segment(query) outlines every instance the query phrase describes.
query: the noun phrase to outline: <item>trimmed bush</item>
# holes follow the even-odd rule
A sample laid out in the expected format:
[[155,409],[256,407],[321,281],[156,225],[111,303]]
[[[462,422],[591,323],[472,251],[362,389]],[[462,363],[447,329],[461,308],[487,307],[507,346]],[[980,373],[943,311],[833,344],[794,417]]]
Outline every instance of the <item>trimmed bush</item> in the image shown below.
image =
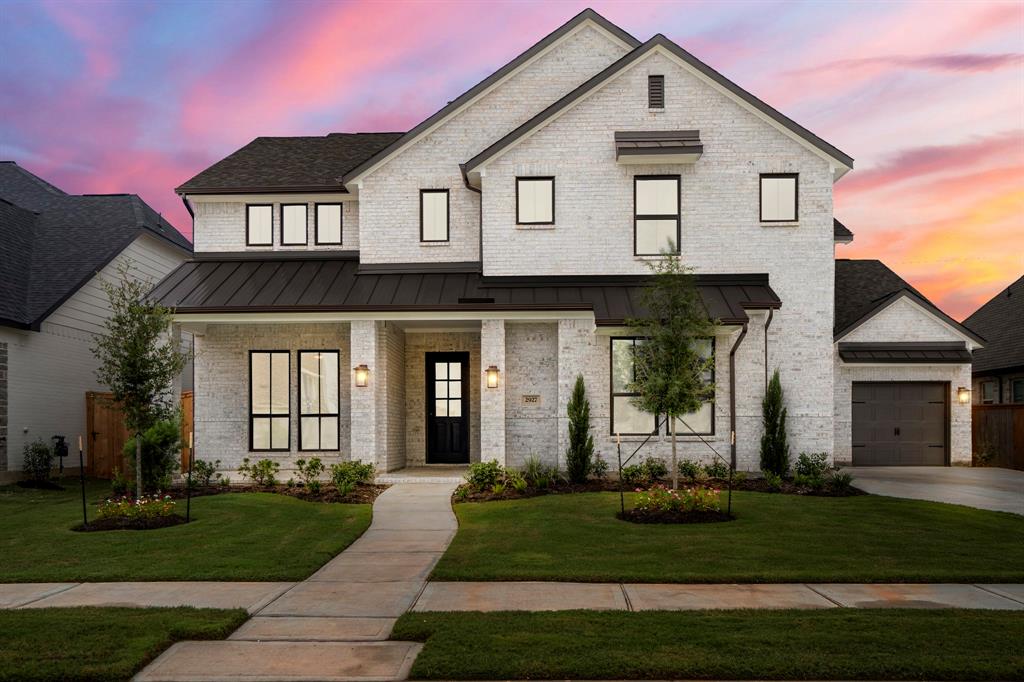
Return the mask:
[[277,482],[276,475],[280,469],[280,464],[269,459],[264,459],[258,460],[255,464],[251,464],[249,458],[244,458],[242,465],[238,468],[238,472],[244,478],[248,478],[256,485],[261,487],[274,486]]
[[[172,473],[179,469],[181,444],[180,437],[181,426],[177,418],[160,420],[142,434],[142,487],[144,491],[167,490],[170,486]],[[134,477],[138,475],[134,470],[136,449],[135,439],[131,438],[124,444],[123,453]]]
[[351,461],[331,465],[331,480],[341,495],[347,495],[359,484],[369,482],[373,480],[376,470],[373,464],[356,461]]
[[478,462],[470,464],[465,477],[468,483],[476,490],[481,491],[491,489],[497,484],[504,480],[505,473],[504,468],[495,460],[488,462]]
[[49,445],[39,438],[30,443],[26,443],[23,449],[23,471],[30,481],[45,482],[49,480],[54,455]]
[[776,369],[773,375],[762,403],[764,433],[763,431],[760,448],[760,461],[762,470],[774,473],[781,477],[785,475],[789,469],[790,453],[787,439],[786,426],[787,410],[784,405],[784,397],[778,370]]
[[590,432],[590,403],[586,396],[584,380],[582,376],[578,374],[567,409],[568,419],[569,443],[566,453],[566,468],[568,477],[571,482],[578,484],[585,483],[591,471],[594,446],[593,436]]

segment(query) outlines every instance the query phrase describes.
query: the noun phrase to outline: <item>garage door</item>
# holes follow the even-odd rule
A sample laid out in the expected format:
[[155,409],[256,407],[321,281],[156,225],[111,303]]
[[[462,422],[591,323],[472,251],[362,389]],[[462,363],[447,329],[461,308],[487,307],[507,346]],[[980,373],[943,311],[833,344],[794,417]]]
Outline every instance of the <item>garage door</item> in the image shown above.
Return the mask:
[[913,465],[943,466],[947,463],[948,385],[943,383],[903,382],[853,382],[852,427],[853,463],[856,466]]

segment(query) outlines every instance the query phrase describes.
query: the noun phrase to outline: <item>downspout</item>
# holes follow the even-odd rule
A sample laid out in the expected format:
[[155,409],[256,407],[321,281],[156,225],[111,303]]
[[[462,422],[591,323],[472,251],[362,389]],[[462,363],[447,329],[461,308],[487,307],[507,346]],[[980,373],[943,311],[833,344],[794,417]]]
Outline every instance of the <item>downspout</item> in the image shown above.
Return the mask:
[[467,189],[480,195],[479,212],[479,258],[481,265],[481,272],[483,268],[483,231],[482,220],[483,216],[482,195],[482,189],[475,188],[470,184],[465,164],[459,164],[464,184]]
[[769,379],[768,364],[768,331],[772,322],[774,310],[773,308],[769,308],[769,312],[764,327],[764,357],[765,379],[765,391],[767,392]]
[[730,351],[729,360],[730,390],[730,425],[731,465],[732,471],[736,469],[737,454],[736,441],[736,406],[735,353],[748,332],[748,323],[745,322],[739,336],[733,344]]

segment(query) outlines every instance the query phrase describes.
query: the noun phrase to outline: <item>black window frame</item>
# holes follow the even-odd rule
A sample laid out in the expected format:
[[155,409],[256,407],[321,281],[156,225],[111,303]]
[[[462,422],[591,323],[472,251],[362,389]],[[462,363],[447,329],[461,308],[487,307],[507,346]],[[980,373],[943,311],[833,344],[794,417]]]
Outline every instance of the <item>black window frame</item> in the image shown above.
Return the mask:
[[[334,245],[339,246],[343,244],[344,238],[344,202],[314,202],[314,245]],[[339,207],[339,237],[338,241],[323,241],[320,239],[319,206],[335,206]]]
[[[245,203],[245,209],[246,215],[245,228],[246,246],[273,246],[273,223],[274,205],[271,203]],[[270,237],[268,242],[253,242],[250,238],[250,208],[269,208],[271,218]]]
[[[665,109],[665,76],[662,74],[650,74],[648,77],[648,107],[651,109]],[[659,104],[655,95],[660,96],[660,102]],[[660,94],[656,93],[657,88],[660,88]]]
[[[299,410],[298,419],[299,451],[308,452],[333,452],[341,449],[340,434],[341,385],[340,380],[341,362],[340,351],[335,349],[302,349],[297,352],[297,368],[300,375],[298,379],[298,390]],[[315,413],[306,413],[302,412],[303,400],[303,389],[304,383],[301,379],[303,354],[315,354],[319,355],[331,354],[336,356],[336,366],[338,370],[335,378],[338,400],[338,412],[332,413],[319,412]],[[326,417],[335,419],[337,433],[336,438],[338,445],[336,449],[312,448],[304,448],[302,422],[303,418],[318,418],[318,445],[322,433],[321,422]],[[320,380],[318,386],[317,402],[322,391],[319,384],[323,384],[322,363],[318,358],[318,367]]]
[[1009,403],[1018,404],[1024,403],[1024,397],[1018,401],[1016,397],[1015,391],[1018,384],[1024,387],[1024,378],[1012,378],[1009,380],[1010,386],[1010,399]]
[[[419,198],[420,208],[419,212],[420,220],[420,243],[445,243],[450,242],[451,222],[450,218],[451,212],[450,189],[445,188],[443,189],[420,189],[419,194]],[[442,193],[446,196],[446,227],[444,239],[424,239],[424,194],[440,194]]]
[[[515,181],[516,225],[555,225],[555,220],[556,201],[555,196],[555,176],[516,176]],[[541,182],[544,181],[550,181],[551,185],[551,221],[523,221],[520,217],[520,206],[519,202],[520,186],[520,182]]]
[[[249,433],[249,452],[291,452],[291,421],[292,417],[291,408],[291,354],[289,350],[269,349],[254,349],[249,351],[248,391]],[[285,354],[288,361],[287,371],[288,403],[288,412],[284,414],[270,412],[257,414],[253,412],[252,396],[253,392],[253,358],[255,354]],[[283,448],[254,448],[254,427],[255,419],[271,419],[287,417],[288,430],[286,439],[287,445]],[[271,357],[270,368],[270,374],[268,385],[269,403],[273,403],[273,361]],[[270,437],[271,446],[273,442],[273,429],[271,424]]]
[[[279,244],[282,246],[308,246],[308,229],[309,225],[308,216],[308,202],[294,202],[292,203],[283,203],[279,204],[279,221],[280,237]],[[303,232],[304,238],[303,242],[285,242],[285,207],[302,206],[305,210],[305,224]]]
[[[615,397],[636,397],[640,393],[632,392],[616,392],[614,383],[614,347],[616,341],[631,341],[634,348],[637,342],[645,337],[629,336],[611,336],[609,343],[609,393],[610,397],[609,406],[609,429],[610,435],[629,436],[646,436],[655,435],[659,432],[660,421],[658,415],[651,413],[652,425],[652,430],[648,432],[626,433],[615,431]],[[630,371],[635,380],[635,361]]]
[[[681,255],[681,174],[660,174],[658,175],[633,175],[633,195],[634,205],[633,216],[634,238],[634,256],[655,257],[665,255],[666,252],[648,253],[639,253],[638,248],[638,223],[643,220],[676,220],[675,252],[667,252],[671,255]],[[637,214],[637,193],[638,183],[647,180],[674,180],[676,184],[677,210],[676,214]]]
[[[997,381],[993,380],[984,380],[980,382],[981,393],[980,400],[980,404],[999,404],[1001,401],[1000,393]],[[986,399],[985,394],[986,386],[991,386],[993,390],[993,399]]]
[[[760,223],[789,223],[798,222],[799,218],[799,173],[759,173],[759,180],[758,208],[759,216]],[[779,219],[765,219],[763,215],[763,181],[766,179],[785,179],[790,178],[794,179],[794,211],[793,218]]]

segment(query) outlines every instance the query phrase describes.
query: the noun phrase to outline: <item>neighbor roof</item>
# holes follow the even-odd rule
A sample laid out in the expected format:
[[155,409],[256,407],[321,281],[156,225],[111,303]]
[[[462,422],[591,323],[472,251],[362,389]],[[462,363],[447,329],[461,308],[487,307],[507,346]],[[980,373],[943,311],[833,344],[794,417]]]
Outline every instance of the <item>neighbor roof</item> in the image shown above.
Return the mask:
[[[488,278],[456,267],[454,272],[424,271],[360,273],[358,259],[329,257],[299,259],[270,257],[258,260],[214,259],[186,262],[164,279],[151,293],[156,300],[180,313],[329,312],[541,310],[592,310],[599,325],[615,325],[642,314],[640,292],[649,278],[633,276],[556,277],[514,277]],[[710,316],[726,324],[741,324],[747,321],[746,308],[777,308],[781,304],[764,274],[697,276],[697,286]]]
[[65,192],[23,168],[13,161],[0,161],[0,198],[29,211],[40,211],[52,205],[60,199],[67,196]]
[[[190,242],[136,195],[68,195],[23,169],[16,173],[7,168],[10,162],[0,164],[0,224],[0,279],[5,285],[0,290],[0,325],[37,330],[42,321],[141,234],[150,233],[191,254]],[[19,196],[24,200],[42,208],[35,210],[16,205],[8,196]],[[38,182],[39,190],[30,189],[25,176],[30,176]]]
[[1024,275],[982,306],[964,321],[964,325],[986,338],[985,348],[975,351],[973,369],[975,373],[1004,369],[1024,367]]
[[470,173],[566,108],[571,106],[611,78],[657,48],[665,49],[745,103],[771,119],[829,157],[848,168],[853,168],[854,159],[737,85],[663,35],[657,34],[530,119],[482,151],[464,164],[466,174]]
[[834,229],[834,240],[838,242],[848,243],[853,241],[854,235],[846,226],[836,219],[833,220]]
[[299,137],[260,137],[208,168],[176,188],[177,194],[227,193],[232,192],[252,193],[261,192],[329,191],[346,192],[338,178],[403,135],[398,132],[377,133],[331,133],[325,136]]
[[834,312],[834,337],[839,338],[869,319],[901,296],[908,296],[937,317],[979,344],[985,343],[984,339],[951,318],[932,303],[927,298],[879,260],[869,260],[836,259],[835,263]]

